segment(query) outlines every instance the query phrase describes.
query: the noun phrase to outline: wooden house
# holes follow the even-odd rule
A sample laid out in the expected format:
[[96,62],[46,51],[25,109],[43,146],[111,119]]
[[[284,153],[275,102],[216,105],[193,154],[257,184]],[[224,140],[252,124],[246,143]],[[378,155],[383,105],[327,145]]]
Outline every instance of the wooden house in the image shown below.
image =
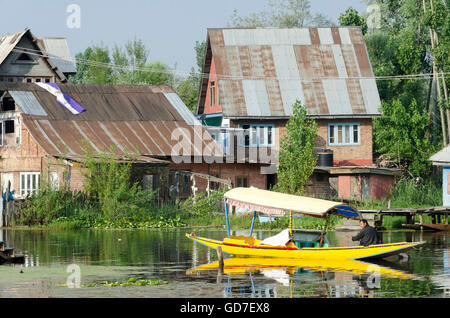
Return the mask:
[[37,82],[52,83],[63,83],[67,81],[68,76],[76,73],[76,67],[73,61],[65,38],[37,38],[28,28],[23,31],[18,33],[5,35],[0,38],[0,82],[15,83],[33,83]]

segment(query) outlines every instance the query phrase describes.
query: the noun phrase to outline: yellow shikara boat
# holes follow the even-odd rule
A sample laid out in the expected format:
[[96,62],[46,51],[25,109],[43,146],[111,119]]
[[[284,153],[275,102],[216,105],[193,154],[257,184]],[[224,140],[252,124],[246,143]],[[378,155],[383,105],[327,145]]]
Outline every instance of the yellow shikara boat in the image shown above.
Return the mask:
[[[239,256],[305,259],[322,260],[352,260],[370,258],[382,258],[401,253],[409,249],[423,245],[426,242],[407,242],[362,246],[340,247],[329,247],[326,237],[326,233],[329,216],[333,214],[348,218],[361,218],[357,210],[343,203],[325,200],[286,194],[254,188],[234,188],[224,194],[225,211],[228,236],[221,241],[196,236],[194,233],[186,234],[188,238],[214,249],[220,246],[223,252]],[[257,212],[272,215],[285,215],[288,211],[290,219],[290,228],[273,237],[262,240],[258,240],[252,237],[253,228]],[[230,231],[228,209],[229,205],[247,209],[254,212],[249,236],[231,236]],[[296,230],[292,228],[292,213],[297,213],[326,219],[326,223],[323,231],[305,230]]]

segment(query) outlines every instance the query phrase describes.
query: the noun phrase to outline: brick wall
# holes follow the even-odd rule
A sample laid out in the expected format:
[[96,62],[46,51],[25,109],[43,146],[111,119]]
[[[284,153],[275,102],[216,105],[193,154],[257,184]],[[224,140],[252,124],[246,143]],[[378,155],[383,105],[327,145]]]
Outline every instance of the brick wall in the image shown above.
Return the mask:
[[[333,157],[335,166],[350,166],[354,165],[359,166],[370,165],[373,163],[372,156],[373,151],[372,130],[372,119],[342,119],[340,120],[317,120],[318,126],[318,137],[316,141],[316,147],[329,149],[333,150]],[[328,145],[328,123],[346,123],[348,122],[356,122],[360,123],[360,145],[344,146],[332,146]]]
[[42,165],[42,159],[45,155],[42,149],[34,140],[27,130],[22,124],[21,127],[22,140],[20,145],[5,145],[0,148],[0,154],[1,158],[0,163],[0,173],[12,173],[13,175],[12,189],[15,190],[17,195],[19,193],[20,185],[20,172],[40,172]]
[[[318,125],[318,137],[315,142],[316,148],[324,148],[333,150],[334,164],[336,166],[360,166],[371,165],[373,161],[372,119],[317,119],[316,121]],[[356,122],[360,123],[360,145],[332,146],[328,145],[328,123],[347,123],[349,122]],[[231,127],[236,128],[243,124],[251,124],[255,123],[266,124],[274,124],[276,133],[275,138],[275,144],[274,149],[279,150],[281,140],[286,134],[286,120],[246,120],[243,119],[239,120],[231,120]]]

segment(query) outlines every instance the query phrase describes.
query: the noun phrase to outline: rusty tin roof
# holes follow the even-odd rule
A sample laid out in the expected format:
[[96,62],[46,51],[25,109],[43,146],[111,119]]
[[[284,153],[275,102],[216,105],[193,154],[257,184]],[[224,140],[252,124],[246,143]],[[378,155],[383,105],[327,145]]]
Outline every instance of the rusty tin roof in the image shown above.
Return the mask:
[[292,106],[298,98],[306,106],[309,115],[320,117],[367,117],[379,115],[380,100],[375,80],[369,59],[363,35],[359,27],[330,27],[326,28],[293,28],[289,29],[267,28],[242,28],[208,29],[207,38],[207,46],[199,104],[197,114],[203,113],[209,72],[212,58],[216,68],[218,91],[224,117],[289,117],[292,113]]
[[[210,135],[198,122],[192,114],[185,111],[183,107],[187,108],[177,97],[173,89],[168,86],[97,85],[77,84],[59,84],[60,90],[79,103],[86,111],[75,115],[58,103],[54,96],[36,84],[0,83],[0,91],[8,91],[15,101],[20,110],[24,125],[35,140],[48,155],[71,158],[83,158],[85,146],[89,146],[97,153],[109,152],[111,146],[115,146],[117,158],[123,158],[127,154],[138,155],[139,159],[148,158],[149,163],[154,158],[164,159],[172,156],[172,150],[179,140],[186,143],[194,156],[201,155],[204,147],[217,147]],[[186,138],[172,138],[172,132],[178,128],[184,128],[183,133]]]

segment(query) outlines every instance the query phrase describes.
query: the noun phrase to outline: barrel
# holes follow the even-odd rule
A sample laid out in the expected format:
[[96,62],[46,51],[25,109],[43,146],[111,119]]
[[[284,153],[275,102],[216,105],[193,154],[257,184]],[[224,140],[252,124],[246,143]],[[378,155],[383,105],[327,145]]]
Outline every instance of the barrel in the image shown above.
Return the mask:
[[333,165],[333,150],[329,149],[322,149],[322,150],[318,152],[318,166],[328,167],[332,167]]

